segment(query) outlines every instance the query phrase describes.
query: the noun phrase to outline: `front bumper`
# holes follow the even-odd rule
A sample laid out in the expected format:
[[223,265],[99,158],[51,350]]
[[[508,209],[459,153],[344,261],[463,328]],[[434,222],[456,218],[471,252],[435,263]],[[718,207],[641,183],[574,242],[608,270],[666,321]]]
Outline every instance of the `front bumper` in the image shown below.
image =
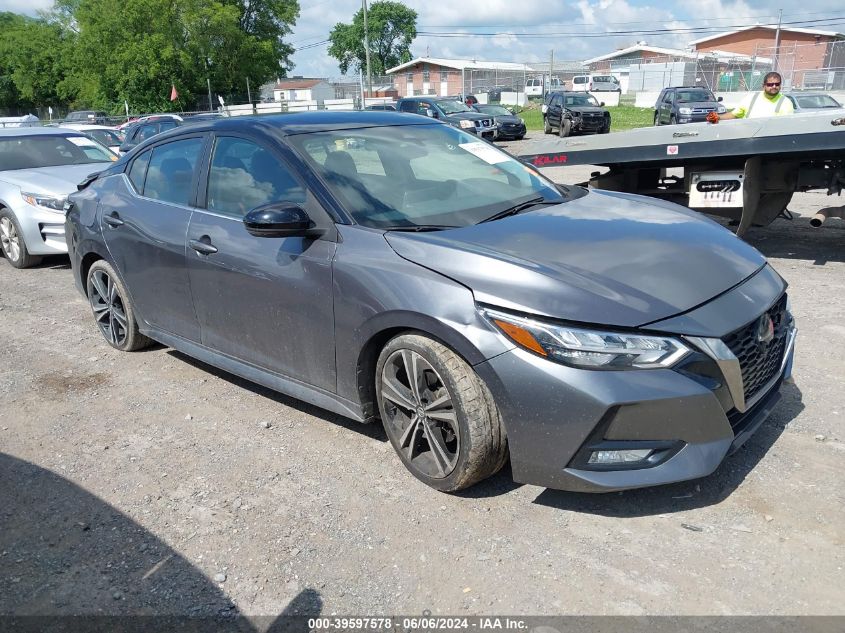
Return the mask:
[[13,206],[12,210],[21,228],[23,238],[30,254],[36,255],[67,254],[67,246],[65,240],[64,212],[55,212],[40,208],[21,201],[19,205]]
[[[740,412],[731,403],[727,381],[674,370],[599,371],[578,369],[554,363],[517,348],[476,366],[476,371],[486,381],[501,412],[507,432],[514,480],[519,482],[578,492],[605,492],[679,482],[709,475],[756,431],[780,399],[779,388],[784,379],[789,377],[794,351],[795,331],[793,327],[777,373]],[[586,454],[605,447],[660,447],[652,461],[637,466],[605,467],[587,465]]]

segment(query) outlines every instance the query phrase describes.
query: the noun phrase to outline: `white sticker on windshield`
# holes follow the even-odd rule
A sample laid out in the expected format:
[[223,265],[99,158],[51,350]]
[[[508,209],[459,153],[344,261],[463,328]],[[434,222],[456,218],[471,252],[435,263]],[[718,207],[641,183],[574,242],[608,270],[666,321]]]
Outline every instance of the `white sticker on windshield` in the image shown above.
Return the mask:
[[504,162],[511,160],[509,156],[496,148],[486,143],[480,142],[473,142],[458,145],[463,149],[471,153],[491,165]]
[[98,147],[98,144],[90,138],[82,136],[70,136],[67,137],[70,142],[80,147]]

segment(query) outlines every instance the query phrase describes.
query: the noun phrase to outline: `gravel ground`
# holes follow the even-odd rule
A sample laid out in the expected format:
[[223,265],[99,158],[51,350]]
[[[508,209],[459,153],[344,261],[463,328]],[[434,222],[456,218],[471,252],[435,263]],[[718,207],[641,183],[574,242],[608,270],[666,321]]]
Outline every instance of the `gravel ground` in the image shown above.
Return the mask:
[[[247,383],[161,346],[133,355],[114,351],[101,340],[84,299],[75,290],[66,258],[51,258],[33,270],[17,271],[0,258],[0,333],[4,362],[0,377],[0,613],[33,614],[418,614],[428,609],[437,614],[844,614],[845,418],[845,227],[839,219],[818,230],[808,228],[808,215],[832,201],[821,194],[800,194],[790,207],[800,215],[751,232],[747,239],[766,254],[789,283],[799,330],[794,385],[785,385],[782,404],[748,444],[707,479],[672,486],[607,495],[580,495],[512,483],[508,470],[462,494],[450,496],[426,488],[404,471],[379,426],[358,424]],[[566,168],[548,172],[561,182],[582,180],[591,170]]]

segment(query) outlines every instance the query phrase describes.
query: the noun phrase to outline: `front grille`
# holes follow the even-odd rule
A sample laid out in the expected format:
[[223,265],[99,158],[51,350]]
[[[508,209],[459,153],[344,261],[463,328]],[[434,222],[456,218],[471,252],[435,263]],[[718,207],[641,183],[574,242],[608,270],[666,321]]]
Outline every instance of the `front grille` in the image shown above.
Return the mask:
[[781,366],[786,344],[790,324],[786,306],[787,298],[785,293],[766,313],[772,321],[774,329],[774,336],[769,342],[761,342],[758,334],[763,316],[759,317],[750,323],[726,336],[723,340],[738,359],[742,374],[744,395],[747,402],[757,394],[759,390],[775,377]]
[[716,110],[716,108],[714,107],[700,107],[696,108],[692,108],[692,114],[696,115],[699,114],[707,114]]
[[484,119],[480,120],[476,120],[474,125],[478,128],[483,127],[488,127],[492,126],[492,121],[489,119]]

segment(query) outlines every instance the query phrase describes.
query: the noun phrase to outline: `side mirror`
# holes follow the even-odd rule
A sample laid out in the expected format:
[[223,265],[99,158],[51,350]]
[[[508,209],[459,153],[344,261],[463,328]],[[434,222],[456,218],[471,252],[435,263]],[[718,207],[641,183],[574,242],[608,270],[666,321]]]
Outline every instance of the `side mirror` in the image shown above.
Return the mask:
[[717,99],[718,102],[722,102],[723,101],[723,97],[719,96]]
[[256,237],[315,237],[322,234],[323,230],[314,228],[314,224],[304,209],[294,203],[280,202],[259,207],[247,213],[243,220],[247,232]]
[[605,101],[604,103],[603,101],[599,103],[600,108],[605,106]]
[[427,108],[429,109],[426,109],[426,115],[430,118],[435,118],[435,119],[439,118],[438,115],[437,111],[431,108]]

